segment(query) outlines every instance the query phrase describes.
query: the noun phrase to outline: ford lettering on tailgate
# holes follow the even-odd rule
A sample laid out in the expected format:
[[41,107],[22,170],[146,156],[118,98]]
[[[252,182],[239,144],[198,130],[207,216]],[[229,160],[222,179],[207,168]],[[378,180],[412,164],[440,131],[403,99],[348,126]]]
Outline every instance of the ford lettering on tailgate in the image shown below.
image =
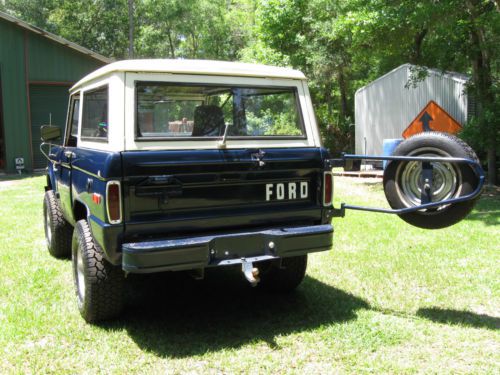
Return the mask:
[[295,182],[273,183],[266,184],[265,187],[266,201],[277,200],[288,200],[307,199],[309,195],[308,183],[306,180],[301,182]]

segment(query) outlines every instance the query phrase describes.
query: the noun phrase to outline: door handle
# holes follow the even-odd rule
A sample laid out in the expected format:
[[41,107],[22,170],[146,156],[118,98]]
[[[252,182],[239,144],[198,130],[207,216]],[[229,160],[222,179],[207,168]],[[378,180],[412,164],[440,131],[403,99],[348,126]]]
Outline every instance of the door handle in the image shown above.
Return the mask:
[[64,154],[67,158],[71,158],[70,159],[75,157],[75,153],[71,151],[65,151]]

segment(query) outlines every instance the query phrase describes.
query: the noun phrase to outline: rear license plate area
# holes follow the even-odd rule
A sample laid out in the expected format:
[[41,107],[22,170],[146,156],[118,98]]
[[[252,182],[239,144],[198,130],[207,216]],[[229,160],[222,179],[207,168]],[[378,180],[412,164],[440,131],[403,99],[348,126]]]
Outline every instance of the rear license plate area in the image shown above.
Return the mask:
[[254,235],[248,235],[243,238],[238,236],[217,238],[210,242],[210,250],[216,260],[243,258],[267,254],[266,253],[265,242],[263,236],[258,234]]

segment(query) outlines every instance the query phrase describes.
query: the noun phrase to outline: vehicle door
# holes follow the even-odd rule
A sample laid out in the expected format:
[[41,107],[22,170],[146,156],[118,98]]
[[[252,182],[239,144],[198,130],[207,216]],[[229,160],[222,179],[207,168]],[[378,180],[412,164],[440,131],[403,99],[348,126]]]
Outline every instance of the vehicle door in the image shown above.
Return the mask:
[[72,181],[72,168],[71,164],[75,154],[75,149],[77,145],[77,140],[79,120],[80,99],[79,95],[74,95],[70,97],[69,108],[67,119],[66,131],[62,149],[60,152],[60,165],[58,189],[62,209],[65,217],[70,223],[74,222],[72,211],[72,191],[71,187]]

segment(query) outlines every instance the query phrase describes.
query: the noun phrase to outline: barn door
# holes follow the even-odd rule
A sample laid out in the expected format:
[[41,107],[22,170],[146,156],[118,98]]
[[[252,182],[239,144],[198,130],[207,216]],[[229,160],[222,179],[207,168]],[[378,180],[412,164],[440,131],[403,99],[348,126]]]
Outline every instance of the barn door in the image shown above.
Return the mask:
[[66,120],[68,97],[68,91],[69,87],[65,86],[35,85],[30,85],[30,101],[31,121],[33,160],[33,169],[40,169],[46,167],[47,161],[40,151],[39,147],[41,142],[40,137],[40,126],[50,124],[59,126],[63,135],[64,133],[64,127]]

